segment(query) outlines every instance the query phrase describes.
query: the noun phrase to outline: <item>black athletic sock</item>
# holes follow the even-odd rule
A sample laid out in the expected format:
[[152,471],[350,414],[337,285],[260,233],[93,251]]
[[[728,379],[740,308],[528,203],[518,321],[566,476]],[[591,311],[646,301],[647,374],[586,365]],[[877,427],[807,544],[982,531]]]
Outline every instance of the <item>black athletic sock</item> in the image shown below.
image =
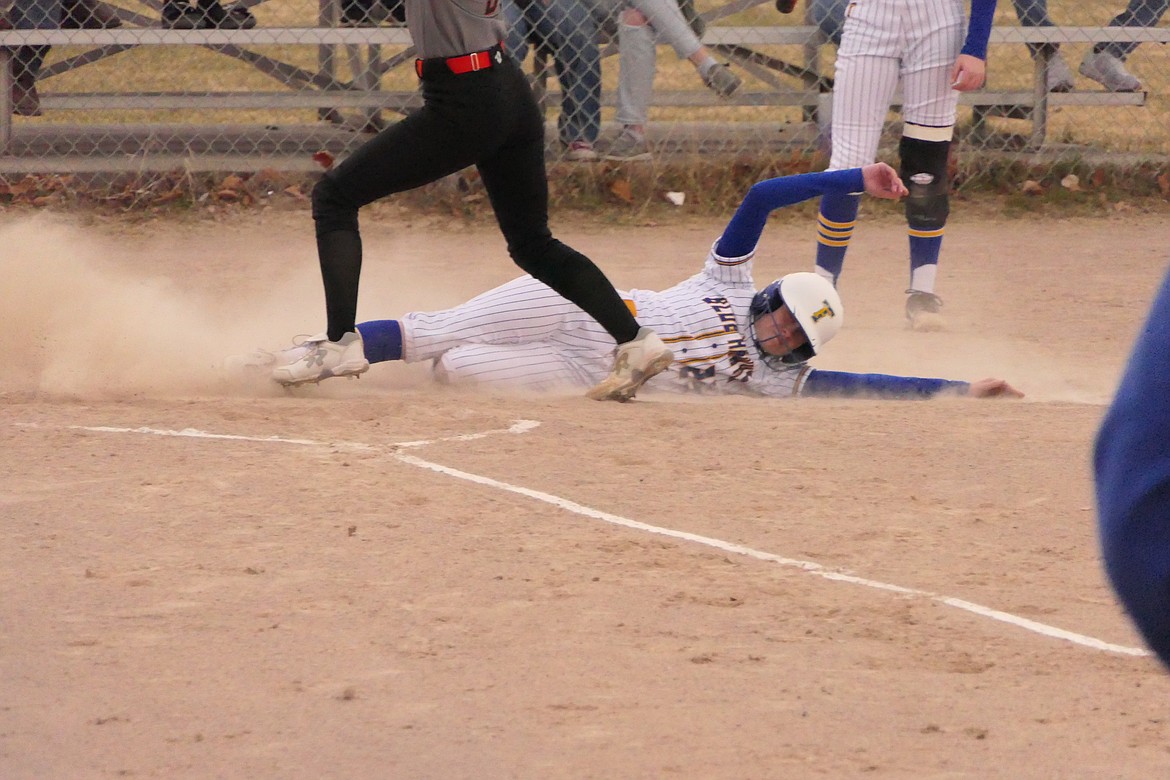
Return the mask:
[[326,301],[328,323],[327,334],[330,341],[338,341],[347,333],[355,330],[356,311],[362,259],[362,246],[360,234],[356,231],[338,230],[328,232],[317,236],[317,245]]

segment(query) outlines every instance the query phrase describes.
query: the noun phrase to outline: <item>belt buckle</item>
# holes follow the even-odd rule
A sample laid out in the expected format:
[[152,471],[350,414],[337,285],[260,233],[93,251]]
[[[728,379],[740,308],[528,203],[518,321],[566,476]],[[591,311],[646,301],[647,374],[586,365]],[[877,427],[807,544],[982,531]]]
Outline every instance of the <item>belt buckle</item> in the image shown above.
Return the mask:
[[469,57],[472,73],[490,66],[490,60],[481,65],[480,62],[481,58],[487,60],[486,56],[484,52],[473,52],[468,55]]

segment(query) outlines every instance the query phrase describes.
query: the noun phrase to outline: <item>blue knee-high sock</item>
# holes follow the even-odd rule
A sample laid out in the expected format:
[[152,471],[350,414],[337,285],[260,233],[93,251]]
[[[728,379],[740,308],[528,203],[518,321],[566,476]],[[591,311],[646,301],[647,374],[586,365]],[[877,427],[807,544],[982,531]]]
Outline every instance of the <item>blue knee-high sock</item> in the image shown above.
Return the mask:
[[944,228],[940,228],[933,230],[920,230],[912,228],[909,231],[909,239],[911,270],[929,264],[938,264]]
[[402,331],[400,323],[396,320],[380,320],[360,323],[356,326],[363,339],[365,358],[372,363],[403,359]]
[[816,254],[816,266],[823,275],[830,275],[835,285],[841,273],[845,256],[856,222],[860,201],[860,194],[826,194],[821,197],[818,219],[818,240]]
[[917,289],[927,292],[933,292],[933,274],[916,273],[921,267],[938,264],[944,228],[940,227],[932,230],[909,229],[910,270],[910,285],[912,289]]

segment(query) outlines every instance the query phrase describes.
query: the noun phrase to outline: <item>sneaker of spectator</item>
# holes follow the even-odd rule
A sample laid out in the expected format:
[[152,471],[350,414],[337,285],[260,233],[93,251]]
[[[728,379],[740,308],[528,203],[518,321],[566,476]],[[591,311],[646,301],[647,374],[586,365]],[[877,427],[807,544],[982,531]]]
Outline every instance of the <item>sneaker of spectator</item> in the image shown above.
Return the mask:
[[643,161],[651,159],[651,154],[644,134],[631,127],[625,127],[610,145],[603,156],[604,160],[629,162],[638,161]]
[[599,159],[599,155],[590,141],[581,139],[568,142],[565,157],[568,161],[581,162],[595,161]]
[[160,15],[162,26],[172,29],[195,29],[199,28],[203,17],[201,12],[193,6],[185,2],[178,2],[168,1],[163,4]]
[[109,29],[121,27],[123,23],[112,6],[100,0],[63,0],[61,6],[61,28],[66,29]]
[[247,7],[241,4],[234,4],[226,7],[216,0],[199,0],[197,7],[202,13],[204,18],[202,27],[210,29],[250,29],[255,27],[257,22],[255,17]]
[[1114,92],[1133,92],[1140,91],[1142,87],[1140,81],[1127,71],[1122,60],[1110,53],[1090,51],[1085,57],[1079,67],[1080,74],[1100,83],[1108,90]]
[[223,6],[218,0],[199,0],[195,5],[177,1],[164,3],[162,10],[162,21],[164,26],[174,29],[250,29],[256,27],[256,18],[246,6],[242,5]]
[[721,97],[730,97],[742,86],[742,79],[730,70],[729,66],[722,64],[713,64],[700,72],[705,85]]

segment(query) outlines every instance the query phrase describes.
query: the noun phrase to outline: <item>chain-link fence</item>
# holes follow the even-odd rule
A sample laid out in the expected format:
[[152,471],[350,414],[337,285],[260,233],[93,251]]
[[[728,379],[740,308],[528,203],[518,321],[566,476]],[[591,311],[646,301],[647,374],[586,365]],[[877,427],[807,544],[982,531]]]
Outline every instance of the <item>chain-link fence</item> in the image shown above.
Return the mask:
[[[179,0],[9,0],[0,46],[9,67],[0,68],[0,175],[85,171],[317,169],[314,154],[343,155],[418,105],[412,48],[398,0]],[[841,0],[668,0],[498,0],[509,23],[508,48],[523,59],[548,113],[550,161],[616,163],[705,160],[724,154],[757,160],[781,154],[814,157],[827,149],[836,39],[848,2]],[[959,120],[960,158],[969,166],[991,154],[1047,164],[1095,158],[1119,167],[1161,165],[1167,154],[1168,30],[1156,26],[1170,0],[1142,0],[1083,3],[1067,0],[1012,0],[1000,3],[993,28],[986,88],[962,95]],[[890,139],[897,140],[897,105],[890,113]],[[643,127],[641,138],[622,129]]]

